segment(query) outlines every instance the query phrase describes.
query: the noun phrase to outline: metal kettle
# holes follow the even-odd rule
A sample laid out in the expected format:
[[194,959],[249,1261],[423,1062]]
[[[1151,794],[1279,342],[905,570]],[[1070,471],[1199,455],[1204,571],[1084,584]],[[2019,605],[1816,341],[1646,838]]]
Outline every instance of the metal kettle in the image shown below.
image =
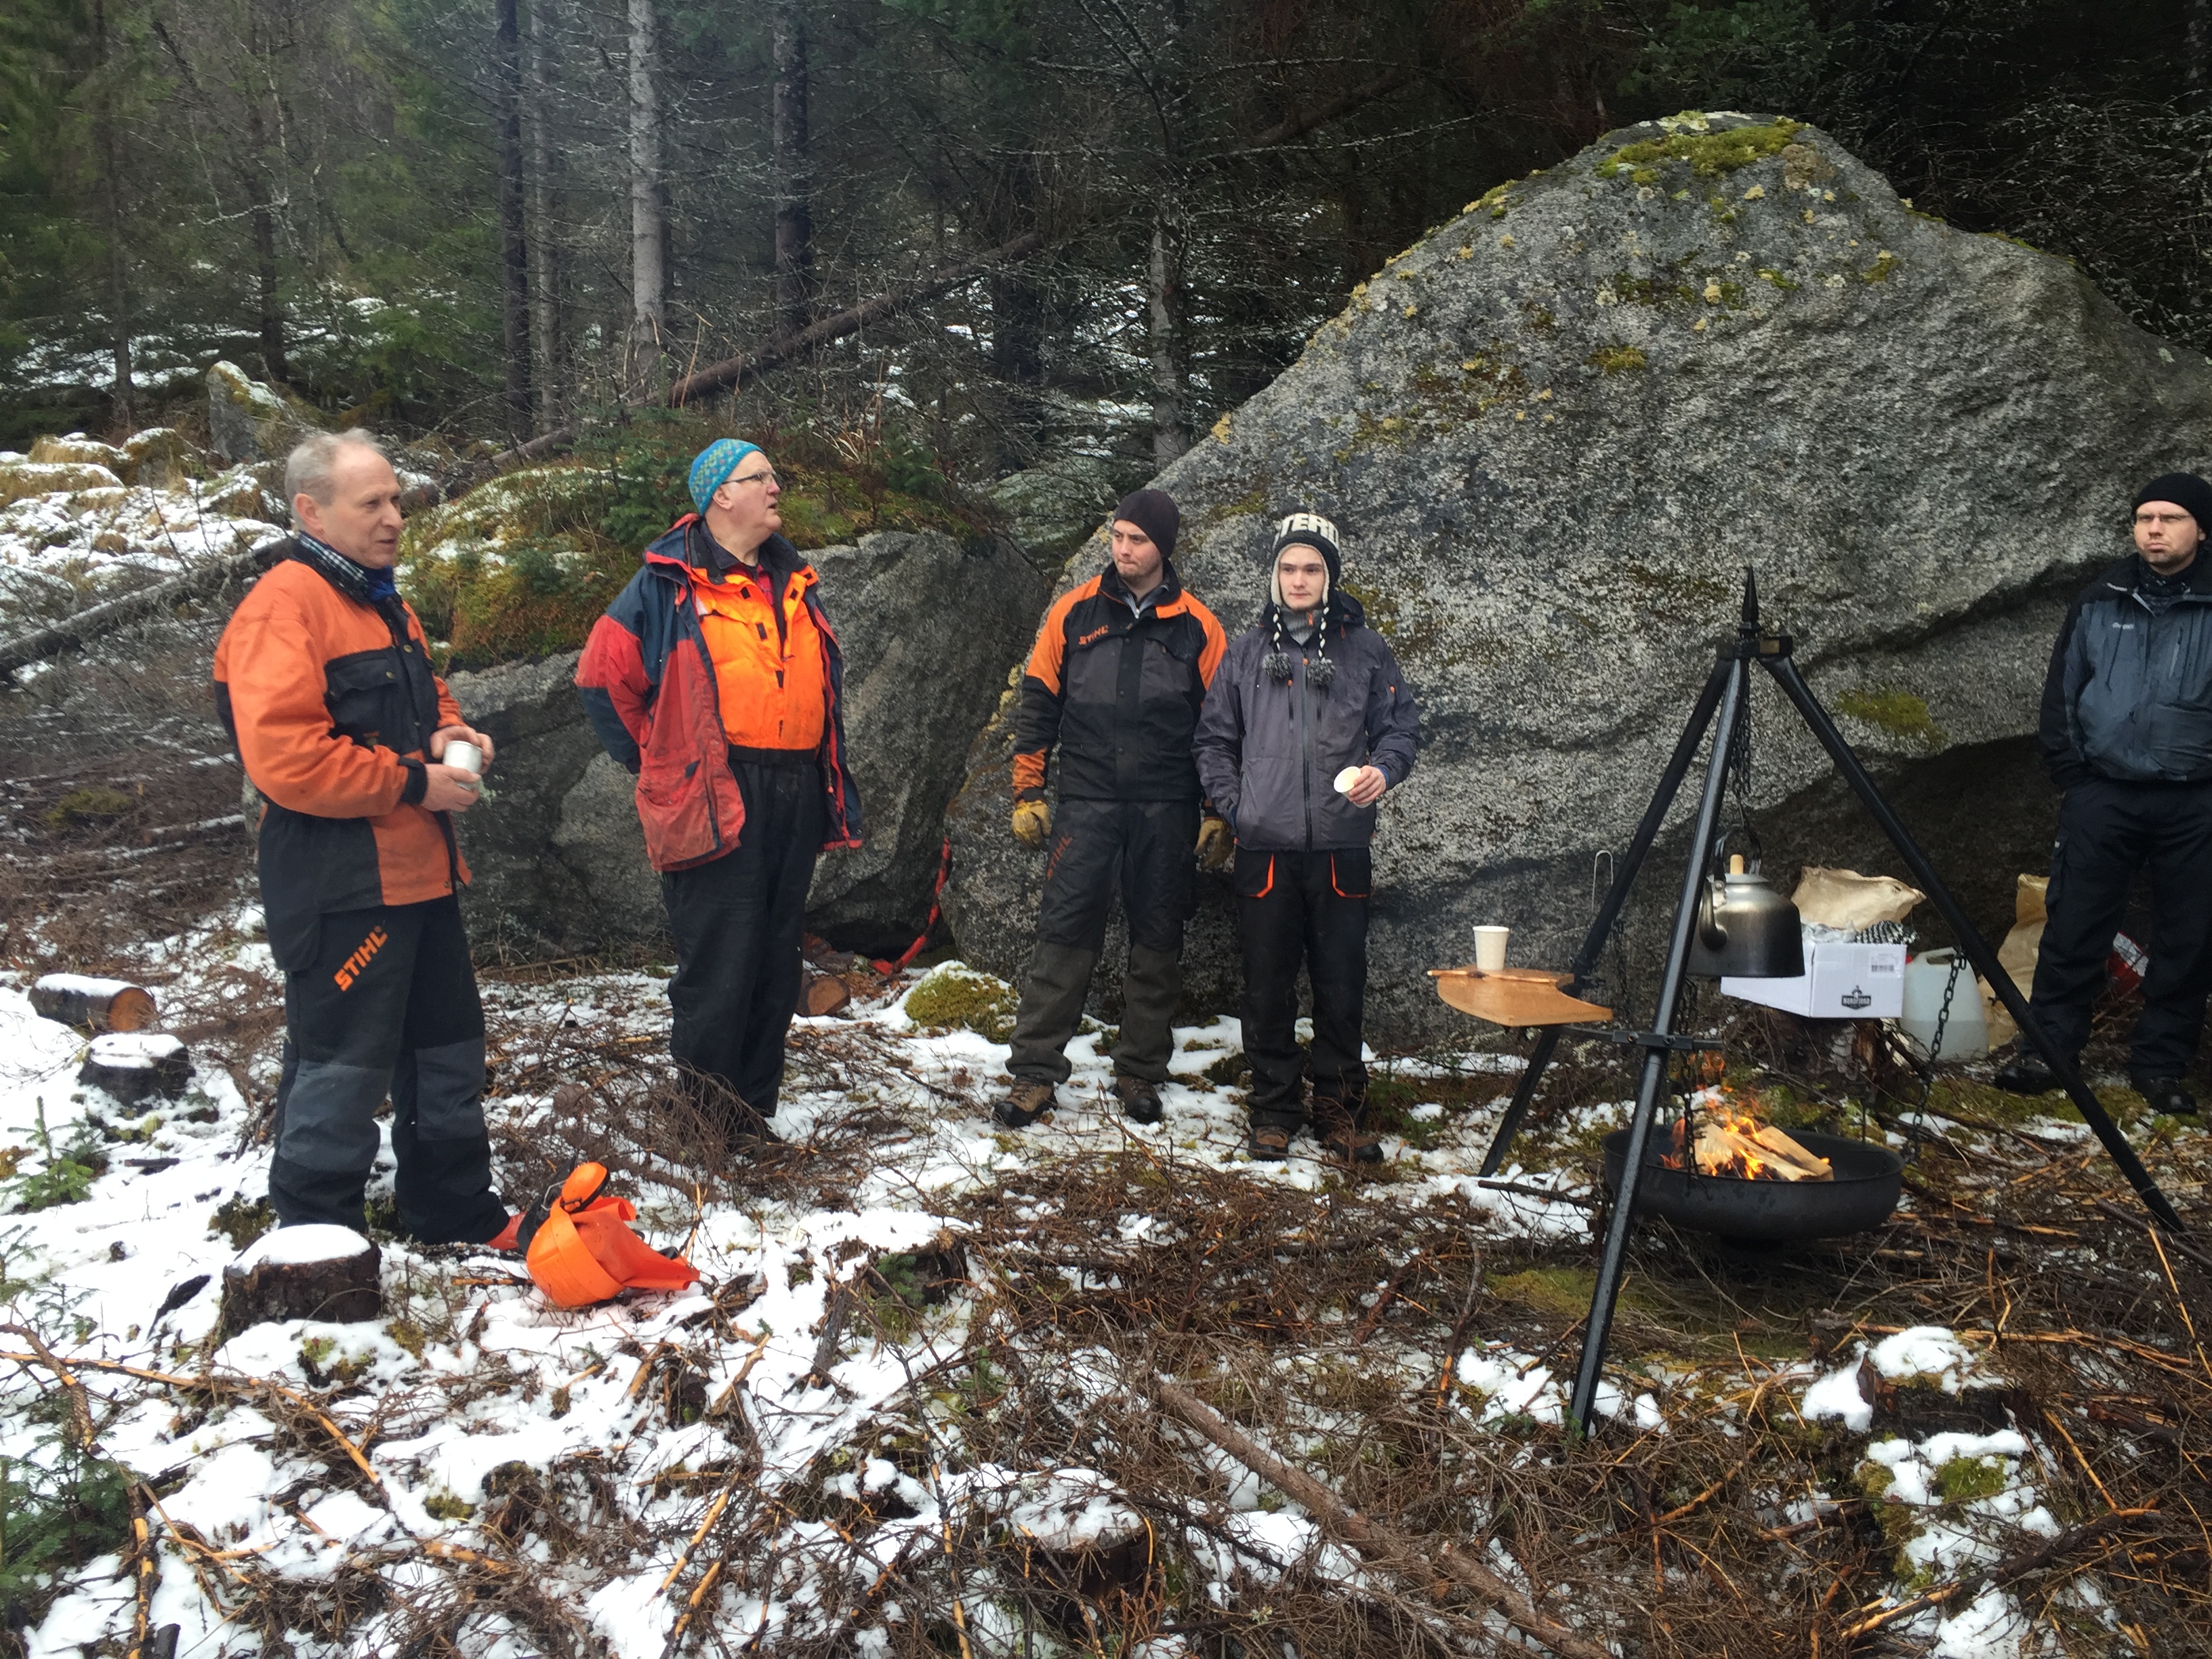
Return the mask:
[[1748,866],[1743,854],[1730,855],[1727,875],[1709,875],[1702,884],[1686,972],[1705,976],[1793,978],[1805,974],[1800,912],[1795,903],[1779,894],[1759,872],[1759,851],[1755,841]]

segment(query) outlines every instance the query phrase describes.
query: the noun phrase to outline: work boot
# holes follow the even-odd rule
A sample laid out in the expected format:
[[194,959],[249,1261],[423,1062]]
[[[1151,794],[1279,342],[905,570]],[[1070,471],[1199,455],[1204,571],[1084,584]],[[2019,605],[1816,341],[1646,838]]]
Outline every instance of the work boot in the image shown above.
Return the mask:
[[1051,1113],[1056,1100],[1055,1086],[1051,1084],[1016,1079],[1006,1093],[994,1107],[994,1115],[1002,1126],[1013,1129],[1027,1128]]
[[1336,1097],[1316,1094],[1312,1103],[1315,1133],[1325,1148],[1346,1164],[1370,1164],[1381,1162],[1383,1155],[1379,1137],[1360,1127],[1359,1119],[1363,1113]]
[[1276,1162],[1288,1159],[1293,1131],[1289,1127],[1278,1123],[1254,1122],[1249,1131],[1249,1155],[1254,1160]]
[[1131,1121],[1142,1125],[1156,1125],[1162,1121],[1164,1111],[1161,1097],[1156,1085],[1146,1079],[1126,1073],[1116,1073],[1114,1085],[1115,1091],[1121,1102],[1124,1114]]
[[1992,1079],[1995,1086],[2005,1091],[2025,1096],[2037,1096],[2059,1090],[2063,1086],[2057,1077],[2039,1058],[2023,1054],[1999,1068]]
[[2197,1112],[2197,1103],[2179,1077],[2148,1077],[2130,1075],[2130,1086],[2142,1096],[2153,1112],[2164,1115],[2192,1115]]

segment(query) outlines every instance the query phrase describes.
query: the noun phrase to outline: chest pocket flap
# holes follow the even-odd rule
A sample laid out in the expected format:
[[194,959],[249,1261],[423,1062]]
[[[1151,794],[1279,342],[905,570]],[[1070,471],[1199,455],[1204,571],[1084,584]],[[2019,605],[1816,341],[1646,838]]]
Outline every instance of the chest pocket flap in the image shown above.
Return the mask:
[[397,651],[384,649],[350,653],[331,659],[325,665],[326,707],[330,709],[333,732],[362,746],[398,746],[404,725],[407,683]]

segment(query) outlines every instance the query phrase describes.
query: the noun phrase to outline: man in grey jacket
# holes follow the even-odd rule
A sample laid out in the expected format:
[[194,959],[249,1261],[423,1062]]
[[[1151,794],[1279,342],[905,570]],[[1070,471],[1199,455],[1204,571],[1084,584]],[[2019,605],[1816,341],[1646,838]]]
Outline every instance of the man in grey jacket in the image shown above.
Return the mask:
[[[2202,544],[2212,525],[2212,483],[2191,473],[2155,477],[2136,494],[2133,527],[2136,553],[2110,568],[2076,598],[2054,645],[2042,703],[2040,746],[2053,783],[2064,791],[2030,1008],[2063,1051],[2077,1055],[2089,1036],[2091,1012],[2136,872],[2148,866],[2156,922],[2130,1060],[2130,1082],[2158,1112],[2196,1111],[2183,1079],[2197,1052],[2212,982],[2212,562]],[[2041,1061],[2024,1054],[1996,1073],[1999,1087],[2038,1094],[2057,1085]]]
[[[1322,1143],[1349,1163],[1379,1160],[1380,1141],[1361,1127],[1366,1084],[1362,1047],[1375,803],[1412,772],[1418,743],[1418,709],[1389,645],[1366,624],[1359,601],[1342,590],[1340,538],[1334,523],[1304,511],[1280,521],[1271,548],[1269,599],[1258,623],[1231,642],[1206,695],[1194,745],[1206,795],[1233,827],[1244,986],[1241,1012],[1245,1054],[1252,1068],[1250,1152],[1257,1159],[1282,1160],[1306,1117],[1304,1081],[1312,1081],[1311,1122]],[[1303,1064],[1295,1034],[1301,963],[1312,985],[1314,1042]]]

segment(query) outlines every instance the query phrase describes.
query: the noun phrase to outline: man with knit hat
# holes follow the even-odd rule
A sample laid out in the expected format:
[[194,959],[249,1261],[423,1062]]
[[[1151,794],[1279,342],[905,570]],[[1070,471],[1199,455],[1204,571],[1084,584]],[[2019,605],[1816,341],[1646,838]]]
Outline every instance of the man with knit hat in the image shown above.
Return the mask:
[[[1367,933],[1377,801],[1412,772],[1419,739],[1418,708],[1388,642],[1366,625],[1359,601],[1342,588],[1340,540],[1334,522],[1302,511],[1281,520],[1272,540],[1268,600],[1257,623],[1231,644],[1206,700],[1196,740],[1197,763],[1208,797],[1233,828],[1244,987],[1241,1014],[1244,1053],[1252,1068],[1250,1152],[1255,1159],[1282,1160],[1309,1116],[1304,1088],[1311,1083],[1310,1122],[1322,1143],[1347,1164],[1379,1161],[1380,1141],[1362,1126],[1366,1081],[1362,1049]],[[1303,1057],[1295,1034],[1301,963],[1312,988],[1313,1043]]]
[[[1184,925],[1195,908],[1194,852],[1217,868],[1228,854],[1228,827],[1205,812],[1191,743],[1201,705],[1226,643],[1217,619],[1183,588],[1172,563],[1180,512],[1166,493],[1147,489],[1128,495],[1114,510],[1107,568],[1056,601],[1046,616],[1024,675],[1017,723],[1012,832],[1025,846],[1048,850],[1035,946],[1024,977],[1008,1066],[1013,1083],[994,1114],[1008,1127],[1023,1128],[1048,1113],[1072,1068],[1063,1049],[1075,1032],[1104,938],[1109,903],[1119,888],[1129,940],[1119,1042],[1113,1051],[1117,1097],[1130,1121],[1159,1122],[1175,1011],[1181,996],[1180,957]],[[1057,808],[1047,799],[1048,761],[1058,748]]]
[[[2091,1012],[2136,872],[2148,867],[2154,921],[2143,999],[2130,1047],[2130,1080],[2156,1112],[2194,1113],[2197,1104],[2183,1082],[2197,1048],[2212,982],[2212,562],[2203,544],[2212,523],[2212,483],[2189,472],[2154,477],[2134,498],[2134,553],[2107,569],[2075,599],[2057,637],[2042,701],[2039,745],[2052,781],[2064,792],[2046,902],[2047,918],[2031,992],[2031,1011],[2063,1051],[2077,1055],[2089,1036]],[[1997,1072],[1998,1086],[2029,1095],[2057,1086],[2051,1072],[2026,1052]]]
[[787,1031],[800,996],[804,908],[818,851],[861,844],[860,806],[846,761],[842,719],[842,654],[821,605],[815,572],[779,532],[780,482],[768,457],[751,443],[722,438],[696,457],[687,483],[696,510],[647,548],[641,569],[593,627],[575,675],[587,714],[607,753],[637,777],[635,797],[649,860],[660,875],[678,969],[670,985],[672,1055],[705,1111],[736,1140],[773,1140]]

